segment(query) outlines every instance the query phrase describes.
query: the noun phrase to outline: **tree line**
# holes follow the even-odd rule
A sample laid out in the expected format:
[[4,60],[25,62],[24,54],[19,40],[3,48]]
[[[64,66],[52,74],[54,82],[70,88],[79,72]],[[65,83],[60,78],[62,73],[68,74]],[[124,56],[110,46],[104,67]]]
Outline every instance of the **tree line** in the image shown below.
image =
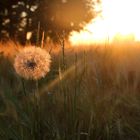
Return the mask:
[[57,41],[58,37],[60,33],[65,32],[65,37],[67,37],[72,30],[76,30],[77,31],[81,29],[82,27],[81,25],[90,21],[93,16],[91,9],[92,3],[91,5],[91,0],[6,0],[2,1],[2,0],[0,2],[0,40],[4,40],[4,41],[9,39],[16,40],[24,44],[26,42],[27,38],[27,34],[30,33],[32,34],[30,40],[33,43],[35,43],[37,39],[40,40],[39,36],[41,36],[43,32],[44,33],[44,37],[50,37],[53,41]]

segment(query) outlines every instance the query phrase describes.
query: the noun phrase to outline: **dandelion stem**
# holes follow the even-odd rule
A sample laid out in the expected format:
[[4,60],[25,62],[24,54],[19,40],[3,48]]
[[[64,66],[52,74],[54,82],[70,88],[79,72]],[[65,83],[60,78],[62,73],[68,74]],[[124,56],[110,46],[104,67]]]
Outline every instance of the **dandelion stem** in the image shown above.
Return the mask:
[[24,80],[21,78],[21,80],[23,91],[25,97],[27,95],[26,92]]
[[40,119],[41,121],[40,116],[40,99],[38,85],[38,81],[39,80],[35,81],[35,88],[36,86],[35,90],[34,94],[35,94],[34,96],[35,100],[35,119],[36,117],[35,122],[35,131],[36,139],[39,140],[40,140],[41,136],[40,131]]

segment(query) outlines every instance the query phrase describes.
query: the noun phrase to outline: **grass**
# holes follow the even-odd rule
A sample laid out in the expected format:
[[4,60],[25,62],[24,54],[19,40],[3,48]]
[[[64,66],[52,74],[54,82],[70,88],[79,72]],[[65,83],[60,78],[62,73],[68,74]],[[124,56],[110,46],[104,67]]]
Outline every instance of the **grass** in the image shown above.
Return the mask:
[[27,81],[20,78],[15,72],[13,68],[13,63],[14,57],[18,51],[22,46],[15,44],[12,41],[5,44],[0,44],[0,53],[1,51],[0,60],[0,111],[0,140],[139,140],[140,138],[140,69],[140,63],[139,59],[140,55],[139,43],[125,44],[115,44],[99,46],[97,45],[86,47],[82,46],[76,48],[70,47],[65,43],[65,48],[58,45],[57,50],[55,48],[52,44],[48,44],[44,49],[51,50],[52,62],[51,71],[45,78],[38,81],[38,90],[40,99],[39,102],[39,110],[33,94],[36,88],[36,83],[33,81]]

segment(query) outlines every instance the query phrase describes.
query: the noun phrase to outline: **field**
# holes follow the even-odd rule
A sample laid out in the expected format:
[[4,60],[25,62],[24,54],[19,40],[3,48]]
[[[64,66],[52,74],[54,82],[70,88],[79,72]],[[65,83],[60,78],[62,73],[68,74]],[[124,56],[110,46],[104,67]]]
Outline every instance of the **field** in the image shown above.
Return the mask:
[[50,71],[45,77],[38,81],[30,80],[26,80],[20,77],[15,71],[13,65],[14,59],[18,52],[18,51],[24,47],[11,41],[4,44],[0,43],[0,140],[140,140],[140,62],[140,44],[135,42],[126,43],[126,42],[110,44],[86,46],[81,46],[73,47],[68,44],[59,44],[55,45],[51,43],[44,46],[44,48],[51,54],[51,66]]

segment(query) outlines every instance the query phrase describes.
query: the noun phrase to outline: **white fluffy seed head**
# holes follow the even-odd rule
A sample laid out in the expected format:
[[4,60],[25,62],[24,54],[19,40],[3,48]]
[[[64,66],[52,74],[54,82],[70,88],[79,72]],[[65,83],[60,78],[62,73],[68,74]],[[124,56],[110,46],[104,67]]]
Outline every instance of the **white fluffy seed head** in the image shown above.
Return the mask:
[[17,55],[14,62],[14,67],[17,74],[22,77],[28,80],[28,79],[33,80],[39,80],[41,78],[46,76],[46,75],[50,70],[51,57],[48,52],[45,51],[45,50],[38,47],[34,47],[30,46],[32,47],[27,47],[22,49]]

